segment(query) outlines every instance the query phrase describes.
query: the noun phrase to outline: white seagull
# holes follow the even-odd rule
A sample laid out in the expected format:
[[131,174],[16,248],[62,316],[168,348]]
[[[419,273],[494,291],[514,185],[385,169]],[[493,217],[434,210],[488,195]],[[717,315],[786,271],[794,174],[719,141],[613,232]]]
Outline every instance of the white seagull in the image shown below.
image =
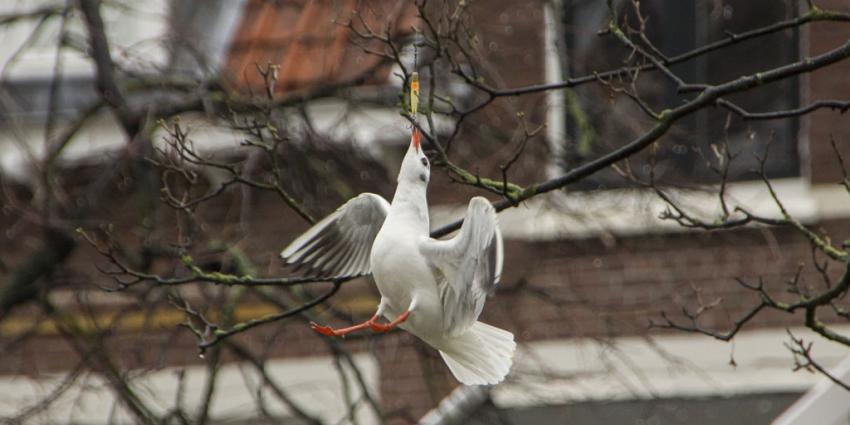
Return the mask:
[[[392,204],[377,194],[363,193],[350,200],[293,241],[280,255],[287,264],[307,267],[309,273],[323,277],[342,277],[372,274],[381,295],[376,313],[366,322],[338,330],[312,323],[313,330],[328,336],[343,336],[351,332],[368,328],[383,333],[397,326],[413,334],[437,349],[457,380],[466,385],[496,384],[502,381],[510,370],[516,345],[511,332],[477,321],[486,299],[500,279],[503,262],[503,247],[495,210],[484,197],[475,197],[470,200],[464,222],[458,234],[450,240],[431,239],[426,192],[431,167],[420,146],[420,133],[414,128],[410,144],[402,163]],[[388,320],[387,324],[377,323],[382,315]]]

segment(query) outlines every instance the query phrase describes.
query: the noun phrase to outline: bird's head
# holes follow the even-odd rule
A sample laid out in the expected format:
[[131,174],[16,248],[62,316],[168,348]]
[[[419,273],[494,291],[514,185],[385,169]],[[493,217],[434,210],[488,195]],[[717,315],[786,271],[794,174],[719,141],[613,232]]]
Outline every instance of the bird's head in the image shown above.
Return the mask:
[[403,160],[398,178],[399,183],[405,182],[409,184],[426,185],[430,179],[430,163],[421,146],[421,135],[418,129],[414,128],[412,133],[411,142]]

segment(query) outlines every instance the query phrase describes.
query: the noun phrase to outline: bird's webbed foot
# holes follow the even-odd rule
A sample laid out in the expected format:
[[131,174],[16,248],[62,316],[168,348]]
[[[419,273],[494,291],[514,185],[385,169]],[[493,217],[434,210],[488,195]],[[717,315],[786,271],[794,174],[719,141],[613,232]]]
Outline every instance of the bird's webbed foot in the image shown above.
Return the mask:
[[346,334],[341,333],[334,329],[328,326],[324,326],[314,322],[310,322],[310,326],[312,330],[323,335],[328,336],[343,336]]
[[371,320],[368,323],[370,328],[374,331],[383,333],[388,332],[402,323],[407,320],[410,314],[410,310],[406,311],[391,322],[387,324],[381,324]]

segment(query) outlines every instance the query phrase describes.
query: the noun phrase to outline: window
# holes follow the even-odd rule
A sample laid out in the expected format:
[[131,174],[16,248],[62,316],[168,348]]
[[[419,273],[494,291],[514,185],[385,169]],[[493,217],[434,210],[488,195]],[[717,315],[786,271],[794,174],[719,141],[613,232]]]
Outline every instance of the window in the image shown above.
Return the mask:
[[[795,119],[746,122],[720,108],[708,108],[679,121],[662,139],[655,150],[648,149],[631,162],[633,173],[642,178],[648,178],[651,158],[655,165],[655,176],[661,183],[714,184],[720,180],[707,166],[706,159],[715,159],[711,144],[720,145],[727,139],[732,153],[740,153],[730,170],[730,180],[753,180],[758,162],[754,154],[763,155],[768,142],[772,139],[766,172],[772,178],[797,176],[801,173],[797,143],[799,122]],[[786,19],[797,12],[796,1],[752,0],[646,0],[641,2],[641,13],[647,18],[647,37],[666,56],[671,57],[727,37],[729,33],[738,33]],[[608,88],[596,83],[574,88],[565,97],[568,143],[559,159],[561,167],[567,169],[587,161],[629,142],[648,129],[653,122],[626,96],[612,97]],[[798,34],[796,30],[787,30],[737,44],[673,66],[671,70],[689,83],[719,83],[798,60]],[[607,27],[609,12],[604,2],[593,0],[566,1],[562,15],[567,76],[581,76],[620,67],[631,52],[613,37],[596,35],[599,30]],[[799,83],[795,78],[766,85],[727,98],[749,111],[768,111],[795,108],[799,103]],[[640,76],[638,88],[643,98],[658,111],[677,105],[682,99],[671,82],[660,72],[646,72]],[[607,169],[581,184],[582,189],[599,189],[626,185],[614,170]],[[613,1],[619,15],[635,22],[631,0]]]

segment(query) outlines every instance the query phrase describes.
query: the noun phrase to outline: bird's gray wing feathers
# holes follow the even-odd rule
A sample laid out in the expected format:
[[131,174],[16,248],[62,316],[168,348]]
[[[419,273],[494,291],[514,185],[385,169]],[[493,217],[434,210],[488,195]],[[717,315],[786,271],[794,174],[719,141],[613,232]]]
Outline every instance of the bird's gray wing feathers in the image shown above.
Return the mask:
[[295,270],[306,267],[305,275],[313,275],[319,277],[351,277],[370,273],[370,265],[369,261],[372,245],[387,216],[389,209],[389,203],[379,195],[368,193],[363,193],[345,203],[334,212],[317,223],[285,248],[280,255],[287,264],[295,266]]
[[475,197],[470,201],[464,221],[459,233],[453,239],[445,240],[424,239],[420,246],[420,250],[434,268],[444,312],[444,322],[445,330],[448,335],[457,335],[462,333],[476,322],[483,308],[486,299],[500,279],[503,262],[503,247],[495,210],[488,200],[482,197]]

